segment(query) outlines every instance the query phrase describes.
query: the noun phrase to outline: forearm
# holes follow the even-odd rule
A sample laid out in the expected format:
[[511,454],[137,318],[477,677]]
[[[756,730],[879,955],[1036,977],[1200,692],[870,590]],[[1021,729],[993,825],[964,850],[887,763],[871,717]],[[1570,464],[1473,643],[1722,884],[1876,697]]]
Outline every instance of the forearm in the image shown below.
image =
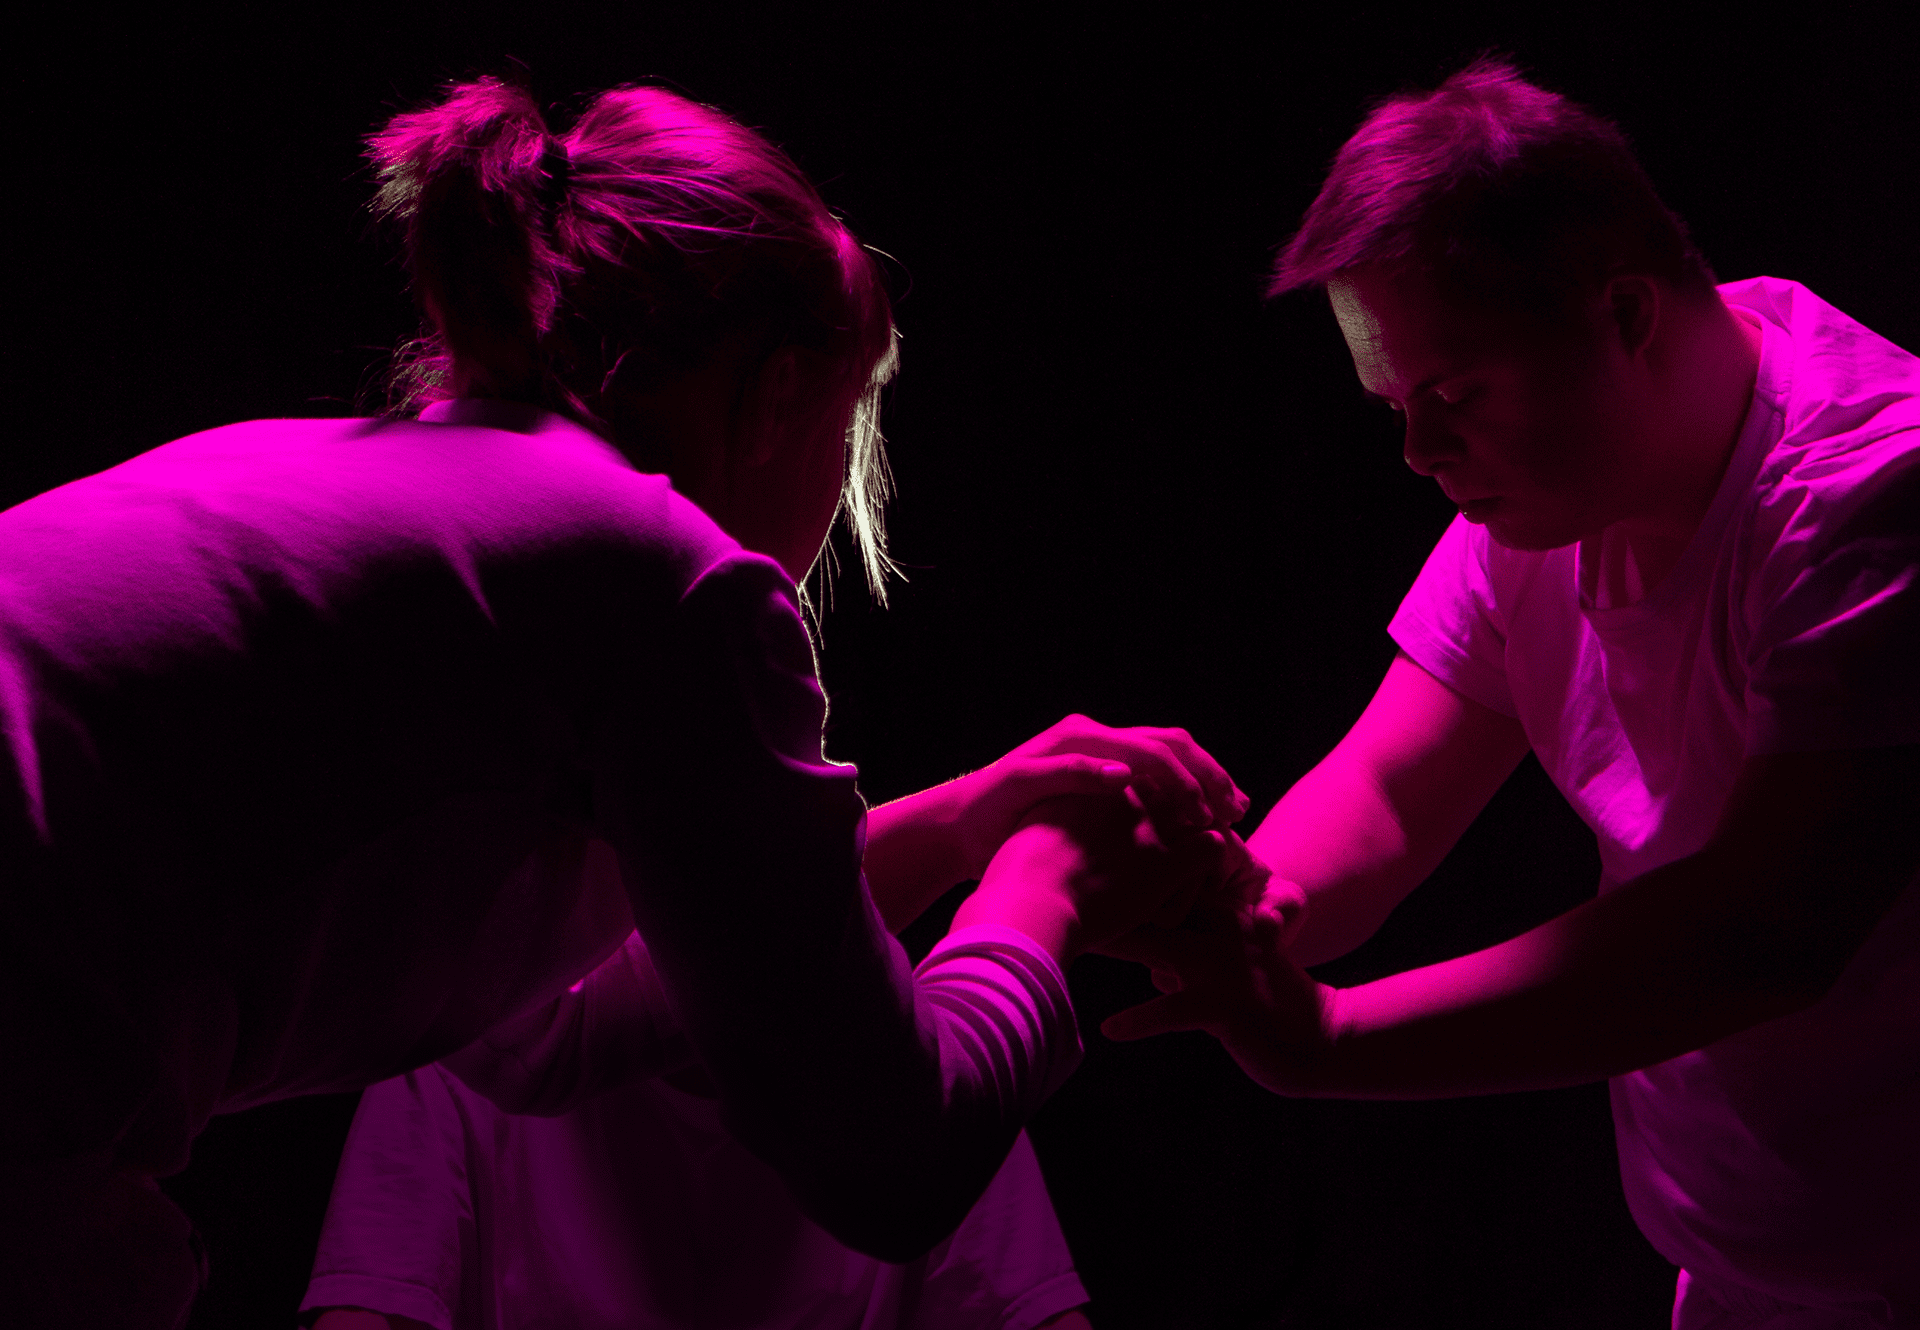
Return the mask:
[[1297,883],[1309,898],[1305,921],[1289,952],[1298,963],[1308,967],[1343,955],[1368,940],[1398,903],[1434,869],[1447,846],[1427,847],[1423,854],[1411,844],[1382,788],[1365,770],[1336,750],[1292,787],[1247,841],[1248,848],[1279,877]]
[[1529,742],[1520,722],[1451,690],[1403,653],[1397,656],[1363,715],[1331,753],[1288,792],[1247,843],[1277,876],[1300,885],[1308,899],[1305,922],[1289,952],[1301,964],[1312,965],[1341,955],[1367,940],[1405,896],[1430,874],[1528,751]]
[[981,887],[962,902],[953,919],[953,931],[983,924],[1009,928],[1023,935],[1048,954],[1063,973],[1084,948],[1084,937],[1070,896],[1054,887],[1073,873],[1072,857],[1063,854],[1052,828],[1037,825],[1015,833],[1003,847]]
[[1742,905],[1732,881],[1698,858],[1669,865],[1496,947],[1345,990],[1324,990],[1331,1043],[1307,1070],[1305,1093],[1327,1097],[1417,1099],[1559,1087],[1598,1080],[1658,1063],[1816,1002],[1836,974],[1831,954],[1805,944],[1791,923]]
[[870,893],[889,931],[899,932],[960,881],[978,877],[984,866],[967,863],[959,830],[961,804],[954,781],[869,809],[862,867]]
[[1828,991],[1920,869],[1920,839],[1913,832],[1920,777],[1913,747],[1851,752],[1783,754],[1747,760],[1712,842],[1697,854],[1662,867],[1499,947],[1334,994],[1326,1028],[1332,1039],[1309,1072],[1307,1094],[1410,1098],[1563,1086],[1647,1067],[1812,1005]]

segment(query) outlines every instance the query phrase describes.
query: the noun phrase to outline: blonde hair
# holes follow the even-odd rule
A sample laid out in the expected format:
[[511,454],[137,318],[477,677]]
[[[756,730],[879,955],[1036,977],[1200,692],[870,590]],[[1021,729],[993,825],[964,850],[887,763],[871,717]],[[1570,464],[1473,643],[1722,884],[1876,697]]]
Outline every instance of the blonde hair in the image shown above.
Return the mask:
[[837,401],[853,401],[838,511],[859,550],[870,592],[885,605],[887,576],[900,571],[887,552],[884,508],[893,491],[880,425],[880,389],[898,367],[898,339],[879,266],[785,153],[730,117],[661,88],[623,87],[598,95],[564,136],[555,136],[526,90],[485,77],[453,86],[438,105],[396,116],[368,141],[379,184],[373,210],[402,229],[407,267],[432,327],[398,356],[392,385],[397,410],[405,412],[447,395],[452,359],[483,367],[500,393],[552,409],[607,432],[601,402],[617,381],[628,390],[666,383],[696,367],[731,337],[757,337],[764,353],[792,345],[824,353]]

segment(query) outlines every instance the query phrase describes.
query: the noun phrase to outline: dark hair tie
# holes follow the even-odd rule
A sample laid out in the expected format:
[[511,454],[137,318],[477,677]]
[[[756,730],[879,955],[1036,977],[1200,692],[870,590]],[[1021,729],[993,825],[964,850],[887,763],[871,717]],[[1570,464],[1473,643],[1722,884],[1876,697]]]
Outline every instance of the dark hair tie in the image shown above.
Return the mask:
[[565,143],[556,136],[548,135],[539,164],[542,177],[539,193],[542,203],[550,210],[557,208],[563,201],[572,178],[572,165]]

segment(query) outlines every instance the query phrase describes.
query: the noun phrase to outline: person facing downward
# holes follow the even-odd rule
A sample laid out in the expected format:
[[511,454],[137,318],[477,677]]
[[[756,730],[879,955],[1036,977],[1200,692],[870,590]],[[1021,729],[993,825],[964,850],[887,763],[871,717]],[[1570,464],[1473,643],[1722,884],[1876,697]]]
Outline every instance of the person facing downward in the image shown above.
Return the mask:
[[[1271,812],[1247,844],[1308,905],[1284,920],[1261,900],[1218,901],[1190,928],[1122,945],[1157,968],[1165,996],[1109,1023],[1116,1036],[1192,1027],[1213,1031],[1253,1077],[1283,1095],[1420,1099],[1609,1081],[1625,1192],[1636,1222],[1680,1274],[1675,1328],[1920,1326],[1920,675],[1920,362],[1793,281],[1761,277],[1719,285],[1611,125],[1496,61],[1481,61],[1430,92],[1390,98],[1352,135],[1279,263],[1272,291],[1325,287],[1364,388],[1402,416],[1405,460],[1460,507],[1389,627],[1400,652],[1353,730]],[[1348,952],[1433,868],[1529,749],[1597,837],[1603,869],[1598,898],[1498,947],[1346,990],[1315,984],[1301,968]]]
[[[426,1325],[442,1330],[542,1326],[976,1326],[1086,1325],[1074,1310],[1086,1302],[1024,1131],[960,1229],[915,1261],[890,1264],[847,1248],[803,1215],[778,1174],[731,1137],[639,933],[547,1005],[501,1024],[463,1051],[365,1090],[341,1164],[303,1313],[320,1330]],[[814,237],[782,236],[760,196],[798,194],[799,174],[762,140],[717,112],[659,88],[622,88],[595,101],[574,134],[542,148],[536,190],[576,211],[611,212],[593,187],[604,176],[646,205],[626,213],[627,281],[675,292],[650,299],[645,340],[628,339],[617,369],[635,385],[662,378],[661,359],[672,382],[715,369],[686,353],[728,321],[726,286],[751,268],[755,244],[789,247],[788,267],[832,269],[819,236],[845,244],[846,232],[829,223]],[[414,214],[447,171],[446,146],[476,143],[476,121],[497,117],[496,134],[546,132],[533,105],[515,91],[483,81],[453,88],[439,105],[396,117],[370,144],[383,187],[378,205],[414,224],[416,272],[430,265]],[[851,507],[874,594],[885,597],[876,388],[893,366],[890,346],[861,388],[850,431],[849,484],[834,470],[810,487]],[[873,813],[868,857],[873,903],[889,931],[906,925],[959,868],[921,846],[919,872],[883,871],[910,801]],[[431,355],[404,364],[401,377],[432,391]],[[689,439],[635,430],[648,444],[686,447]]]
[[[253,421],[186,437],[0,513],[0,884],[8,926],[0,932],[0,1285],[23,1324],[175,1328],[204,1274],[189,1223],[153,1183],[181,1169],[208,1117],[300,1094],[355,1089],[419,1068],[534,1020],[638,930],[673,1022],[658,1060],[592,1066],[607,1085],[689,1065],[712,1079],[726,1131],[783,1182],[806,1217],[848,1248],[892,1263],[916,1260],[958,1226],[1080,1047],[1061,971],[1074,955],[1250,865],[1223,828],[1247,801],[1183,731],[1109,729],[1072,717],[980,771],[867,814],[851,769],[822,757],[823,700],[796,590],[843,510],[876,584],[884,567],[876,390],[894,363],[892,318],[873,262],[784,155],[723,117],[643,88],[607,92],[559,139],[523,91],[481,80],[379,137],[380,208],[398,221],[430,337],[414,363],[419,419]],[[862,872],[907,915],[960,879],[982,877],[949,936],[914,975],[868,894]],[[485,1046],[465,1063],[483,1093],[520,1093]]]

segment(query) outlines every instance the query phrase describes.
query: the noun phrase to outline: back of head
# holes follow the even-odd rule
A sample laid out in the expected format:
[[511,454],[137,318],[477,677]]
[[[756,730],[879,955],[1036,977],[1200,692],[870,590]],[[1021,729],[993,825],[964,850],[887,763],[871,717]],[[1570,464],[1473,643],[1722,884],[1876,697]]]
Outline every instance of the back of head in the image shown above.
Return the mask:
[[810,386],[826,401],[854,404],[842,505],[877,595],[888,568],[881,511],[890,487],[878,425],[878,391],[896,363],[894,326],[879,268],[786,154],[721,112],[657,87],[625,87],[599,95],[564,136],[553,135],[528,92],[488,77],[453,87],[438,106],[397,116],[369,142],[379,181],[375,211],[401,225],[408,267],[431,328],[402,366],[397,385],[407,408],[461,391],[534,403],[605,430],[615,400],[685,375],[725,345],[762,357],[784,347],[807,348],[824,381]]
[[1398,94],[1377,105],[1337,154],[1327,180],[1277,262],[1268,294],[1324,284],[1344,270],[1366,267],[1422,271],[1450,296],[1550,316],[1577,292],[1595,287],[1611,273],[1628,270],[1665,279],[1684,294],[1710,291],[1715,280],[1677,217],[1661,202],[1617,127],[1566,98],[1531,85],[1508,63],[1484,57],[1429,92]]

